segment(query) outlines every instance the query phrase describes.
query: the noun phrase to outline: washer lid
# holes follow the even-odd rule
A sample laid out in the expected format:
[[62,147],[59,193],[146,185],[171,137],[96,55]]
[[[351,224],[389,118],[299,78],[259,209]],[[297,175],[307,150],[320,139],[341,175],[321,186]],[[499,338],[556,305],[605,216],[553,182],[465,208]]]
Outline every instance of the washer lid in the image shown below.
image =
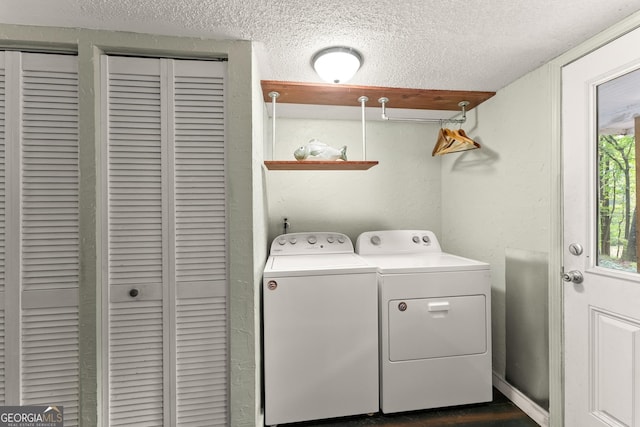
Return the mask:
[[486,263],[450,254],[446,253],[427,253],[423,254],[407,254],[366,256],[362,255],[366,260],[378,267],[378,272],[383,274],[406,273],[437,272],[446,271],[487,270],[491,267]]
[[267,261],[264,271],[264,277],[288,276],[315,275],[320,275],[377,272],[376,266],[370,263],[362,257],[353,253],[340,253],[342,254],[328,253],[330,254],[312,255],[300,255],[270,256]]

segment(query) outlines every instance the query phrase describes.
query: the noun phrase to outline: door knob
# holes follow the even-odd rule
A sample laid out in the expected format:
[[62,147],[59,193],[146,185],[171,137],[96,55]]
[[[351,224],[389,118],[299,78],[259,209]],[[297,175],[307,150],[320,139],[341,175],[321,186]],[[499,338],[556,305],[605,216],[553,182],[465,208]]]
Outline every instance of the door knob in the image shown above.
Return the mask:
[[582,273],[577,270],[573,270],[568,272],[563,273],[562,277],[565,282],[570,282],[578,284],[583,282],[584,278]]

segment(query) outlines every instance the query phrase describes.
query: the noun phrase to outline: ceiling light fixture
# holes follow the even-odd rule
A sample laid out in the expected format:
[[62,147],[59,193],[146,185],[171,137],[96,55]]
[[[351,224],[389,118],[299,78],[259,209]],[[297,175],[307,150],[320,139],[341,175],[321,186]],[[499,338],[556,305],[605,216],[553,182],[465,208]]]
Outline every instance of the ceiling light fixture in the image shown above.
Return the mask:
[[345,83],[354,76],[362,64],[363,60],[361,54],[353,48],[338,46],[326,48],[316,53],[313,57],[311,62],[314,69],[322,80],[331,83]]

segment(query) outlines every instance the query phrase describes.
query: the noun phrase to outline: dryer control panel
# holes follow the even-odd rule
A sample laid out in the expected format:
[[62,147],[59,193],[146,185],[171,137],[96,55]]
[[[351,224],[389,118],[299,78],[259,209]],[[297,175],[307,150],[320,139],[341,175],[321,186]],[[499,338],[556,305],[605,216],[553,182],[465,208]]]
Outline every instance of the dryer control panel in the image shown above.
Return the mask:
[[373,231],[362,233],[358,238],[356,242],[356,252],[361,255],[386,254],[421,253],[427,253],[442,252],[440,245],[434,233],[428,230],[384,230],[380,231]]
[[271,254],[284,255],[289,255],[333,253],[354,253],[354,248],[352,242],[349,237],[341,233],[331,232],[306,232],[304,233],[291,233],[281,235],[275,238],[271,245]]

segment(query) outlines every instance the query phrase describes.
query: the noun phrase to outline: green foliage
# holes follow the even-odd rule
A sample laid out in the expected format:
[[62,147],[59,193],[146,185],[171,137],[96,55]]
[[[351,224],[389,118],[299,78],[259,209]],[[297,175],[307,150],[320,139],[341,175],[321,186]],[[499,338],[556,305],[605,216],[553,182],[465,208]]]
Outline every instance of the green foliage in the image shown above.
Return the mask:
[[599,237],[598,248],[602,261],[606,259],[608,264],[616,259],[628,266],[630,262],[636,262],[635,246],[636,242],[635,232],[631,235],[632,224],[636,206],[636,177],[635,138],[631,135],[600,135],[598,149],[599,186],[598,191],[598,217]]

